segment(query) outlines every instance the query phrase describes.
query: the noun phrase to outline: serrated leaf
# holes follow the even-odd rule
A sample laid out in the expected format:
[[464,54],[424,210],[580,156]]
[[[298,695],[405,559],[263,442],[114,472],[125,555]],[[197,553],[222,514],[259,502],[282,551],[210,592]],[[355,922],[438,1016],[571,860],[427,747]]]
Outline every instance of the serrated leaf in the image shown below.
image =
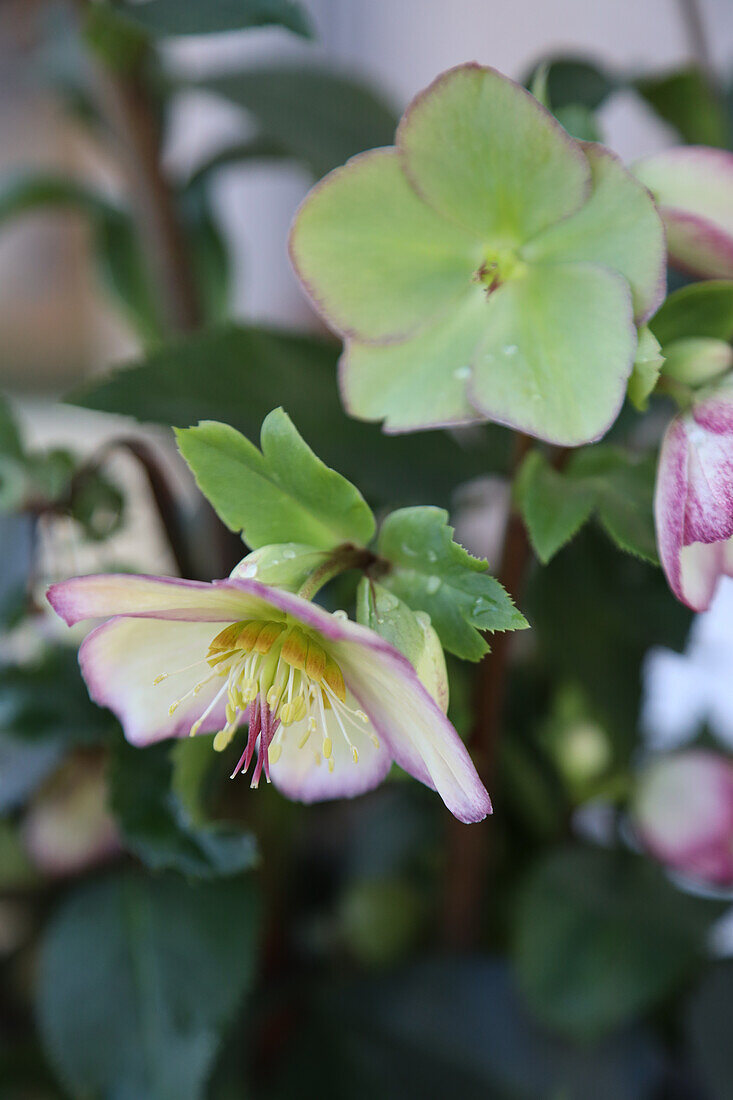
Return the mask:
[[597,446],[576,452],[562,471],[555,470],[541,453],[533,452],[525,460],[516,484],[516,497],[533,546],[541,560],[546,564],[564,544],[569,541],[593,514],[620,548],[653,563],[657,562],[653,514],[653,495],[656,464],[653,455],[640,457],[610,446]]
[[515,485],[515,498],[521,512],[533,548],[541,561],[546,564],[564,544],[570,540],[590,517],[594,503],[592,491],[585,485],[568,485],[563,474],[553,468],[541,453],[535,450],[527,456],[519,472]]
[[177,35],[201,35],[273,25],[279,25],[302,37],[312,37],[311,23],[302,5],[294,0],[208,0],[204,3],[196,0],[148,0],[143,3],[124,3],[119,8],[121,16],[156,36]]
[[465,660],[478,660],[489,648],[481,633],[525,628],[528,624],[500,583],[486,572],[486,562],[471,555],[453,539],[453,528],[448,525],[448,512],[434,507],[417,507],[398,510],[387,517],[379,534],[378,551],[394,568],[383,579],[383,584],[415,611],[427,612],[444,648]]
[[[219,823],[194,823],[188,811],[171,790],[173,771],[170,745],[163,744],[144,749],[134,748],[120,740],[113,753],[108,774],[110,801],[124,844],[154,871],[175,870],[193,878],[210,879],[234,875],[251,868],[257,862],[257,851],[253,836],[237,827]],[[211,740],[207,738],[209,749],[212,753]]]
[[179,450],[193,472],[198,486],[230,529],[241,533],[244,540],[253,549],[274,543],[299,542],[320,549],[330,549],[344,543],[366,544],[373,536],[375,523],[372,512],[357,489],[338,473],[325,465],[306,444],[283,409],[276,409],[266,417],[261,430],[261,451],[235,429],[221,423],[203,422],[196,427],[176,430]]
[[38,982],[38,1018],[46,1053],[71,1095],[131,1100],[146,1097],[201,1100],[216,1052],[253,975],[258,918],[252,883],[236,880],[193,886],[176,876],[145,878],[127,873],[93,883],[69,895],[47,927],[41,954]]

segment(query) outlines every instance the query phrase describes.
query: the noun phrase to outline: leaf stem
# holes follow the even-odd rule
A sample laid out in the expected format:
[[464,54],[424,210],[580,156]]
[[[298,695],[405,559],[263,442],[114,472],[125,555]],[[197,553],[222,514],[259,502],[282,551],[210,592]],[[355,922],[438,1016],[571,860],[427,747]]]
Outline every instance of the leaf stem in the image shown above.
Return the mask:
[[370,551],[364,548],[347,544],[336,549],[326,561],[312,572],[296,594],[310,601],[326,583],[338,575],[350,569],[355,568],[365,570],[377,561],[375,555]]

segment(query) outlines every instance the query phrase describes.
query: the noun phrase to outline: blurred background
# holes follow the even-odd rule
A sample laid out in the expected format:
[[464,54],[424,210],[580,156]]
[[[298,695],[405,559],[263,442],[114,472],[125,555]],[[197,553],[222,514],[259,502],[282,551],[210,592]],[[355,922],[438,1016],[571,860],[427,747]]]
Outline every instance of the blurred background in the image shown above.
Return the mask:
[[[199,498],[174,449],[170,427],[217,417],[256,437],[262,416],[281,402],[320,455],[358,483],[376,508],[422,502],[449,507],[461,542],[496,566],[508,508],[507,433],[500,429],[390,439],[342,414],[333,375],[338,351],[308,307],[287,261],[287,233],[295,209],[315,179],[360,150],[388,143],[406,102],[445,68],[474,58],[524,83],[547,61],[551,104],[575,137],[603,140],[627,161],[680,142],[732,147],[733,9],[729,0],[281,0],[245,3],[0,0],[0,390],[0,619],[0,1097],[132,1100],[237,1100],[241,1097],[484,1097],[560,1100],[723,1100],[733,1095],[733,919],[729,917],[733,874],[648,854],[640,840],[644,767],[677,749],[703,753],[702,802],[719,810],[705,826],[733,860],[733,811],[728,755],[733,743],[733,582],[724,582],[713,610],[695,621],[669,594],[658,569],[620,554],[592,529],[531,578],[523,605],[534,629],[518,639],[496,782],[495,814],[478,890],[460,876],[470,830],[456,829],[429,793],[399,779],[355,803],[305,809],[225,781],[228,766],[202,741],[139,751],[126,748],[111,716],[90,704],[76,669],[75,635],[47,615],[46,584],[73,574],[114,568],[209,578],[226,575],[245,551]],[[470,728],[470,669],[451,665],[452,719],[463,734]],[[616,441],[653,446],[663,425],[654,407],[640,425],[618,422]],[[347,588],[328,597],[348,606]]]

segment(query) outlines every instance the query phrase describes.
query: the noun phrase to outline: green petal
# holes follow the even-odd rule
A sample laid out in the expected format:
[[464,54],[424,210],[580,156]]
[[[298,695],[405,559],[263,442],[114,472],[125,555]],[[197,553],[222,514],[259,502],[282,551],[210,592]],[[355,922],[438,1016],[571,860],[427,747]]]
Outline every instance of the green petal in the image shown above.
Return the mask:
[[468,394],[472,404],[488,418],[559,445],[574,446],[600,438],[618,415],[637,346],[628,284],[607,269],[588,264],[575,264],[539,265],[529,269],[523,277],[510,281],[488,296],[485,339],[476,357]]
[[523,257],[531,261],[585,261],[609,266],[630,283],[637,321],[645,321],[659,306],[665,294],[665,242],[662,222],[649,192],[627,171],[617,157],[601,145],[588,143],[584,148],[592,170],[593,191],[587,203],[571,217],[552,226],[522,250]]
[[412,102],[398,128],[396,141],[406,169],[416,188],[435,209],[470,231],[481,235],[490,247],[511,247],[523,243],[553,223],[577,210],[590,191],[590,169],[581,148],[537,101],[520,86],[493,70],[470,63],[446,72]]
[[406,179],[394,150],[377,150],[354,157],[343,167],[335,170],[310,192],[296,217],[290,243],[292,261],[316,308],[340,333],[360,340],[373,341],[401,338],[449,307],[468,286],[482,259],[480,244],[437,214],[418,197]]
[[376,346],[353,342],[348,345],[340,364],[340,382],[343,401],[349,414],[362,419],[384,419],[386,431],[402,431],[466,423],[479,418],[467,400],[466,387],[476,349],[485,332],[487,305],[485,291],[472,286],[461,304],[447,316],[417,335],[399,343]]

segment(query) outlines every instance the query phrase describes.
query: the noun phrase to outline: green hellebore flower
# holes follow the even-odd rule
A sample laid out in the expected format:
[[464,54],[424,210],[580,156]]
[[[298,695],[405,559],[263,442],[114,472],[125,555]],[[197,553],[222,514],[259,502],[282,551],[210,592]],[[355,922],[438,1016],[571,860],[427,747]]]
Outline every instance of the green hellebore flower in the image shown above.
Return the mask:
[[310,192],[297,215],[291,235],[291,255],[297,273],[318,311],[347,341],[339,370],[342,396],[349,413],[363,419],[384,419],[386,431],[395,432],[492,420],[562,445],[577,445],[601,437],[618,414],[635,357],[636,327],[654,312],[664,295],[664,239],[661,221],[650,195],[604,146],[577,143],[527,91],[494,70],[469,63],[444,73],[410,105],[398,128],[395,147],[363,153],[331,173]]

